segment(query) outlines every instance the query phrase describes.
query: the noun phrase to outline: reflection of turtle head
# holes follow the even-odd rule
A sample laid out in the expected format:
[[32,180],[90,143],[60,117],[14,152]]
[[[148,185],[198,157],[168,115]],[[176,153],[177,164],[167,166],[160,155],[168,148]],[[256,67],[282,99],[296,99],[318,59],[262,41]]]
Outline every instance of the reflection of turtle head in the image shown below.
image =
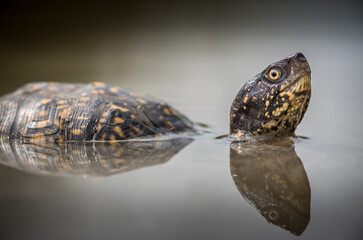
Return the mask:
[[292,142],[288,139],[273,140],[266,140],[263,142],[235,142],[231,144],[230,159],[230,167],[232,176],[237,187],[245,199],[249,202],[270,222],[287,230],[296,235],[302,234],[309,222],[310,218],[310,188],[308,179],[305,171],[300,159],[296,154]]

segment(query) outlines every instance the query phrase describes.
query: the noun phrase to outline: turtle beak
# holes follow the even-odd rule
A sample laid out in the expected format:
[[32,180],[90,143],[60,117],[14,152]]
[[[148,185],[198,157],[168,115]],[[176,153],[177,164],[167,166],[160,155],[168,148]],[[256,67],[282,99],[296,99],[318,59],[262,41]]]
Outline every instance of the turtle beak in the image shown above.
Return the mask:
[[289,56],[286,58],[290,65],[291,66],[296,66],[308,73],[309,75],[311,74],[311,70],[307,60],[305,56],[301,53],[300,52]]

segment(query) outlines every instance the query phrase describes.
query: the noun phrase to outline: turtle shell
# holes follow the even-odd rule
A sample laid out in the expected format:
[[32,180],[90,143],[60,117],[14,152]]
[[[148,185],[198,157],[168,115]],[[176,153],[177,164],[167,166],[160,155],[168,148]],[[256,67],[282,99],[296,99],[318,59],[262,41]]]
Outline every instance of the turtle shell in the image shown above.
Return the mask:
[[178,134],[191,135],[196,133],[193,122],[166,103],[162,101],[109,84],[95,82],[90,84],[41,83],[31,83],[13,93],[0,98],[0,135],[13,139],[21,139],[27,142],[42,142],[87,141],[112,141],[125,140],[143,137],[153,137],[160,138],[161,136]]

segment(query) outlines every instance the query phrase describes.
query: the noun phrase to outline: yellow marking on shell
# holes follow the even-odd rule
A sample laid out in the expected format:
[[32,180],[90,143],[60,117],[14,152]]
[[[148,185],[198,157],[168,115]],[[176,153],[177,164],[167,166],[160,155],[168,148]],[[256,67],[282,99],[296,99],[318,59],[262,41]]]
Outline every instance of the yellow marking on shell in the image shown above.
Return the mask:
[[35,85],[33,85],[29,90],[29,92],[33,92],[37,90],[38,89],[43,87],[43,85],[39,84]]
[[137,126],[130,125],[131,129],[132,128],[138,133],[142,132],[140,128],[136,127]]
[[146,104],[147,102],[143,99],[140,98],[136,100],[142,104]]
[[114,129],[114,130],[121,138],[125,138],[125,135],[122,130],[119,126],[116,126]]
[[94,90],[92,90],[91,93],[95,95],[99,94],[98,93],[98,91]]
[[141,109],[141,105],[137,105],[137,109],[140,110]]
[[230,115],[230,118],[234,118],[236,115],[237,114],[233,113]]
[[113,141],[117,141],[115,136],[113,135],[111,135],[110,140]]
[[50,135],[54,133],[55,132],[51,129],[47,129],[45,132],[45,134]]
[[94,87],[103,86],[107,85],[103,82],[93,82],[92,85]]
[[77,106],[82,107],[84,107],[88,105],[85,103],[78,103]]
[[251,89],[248,89],[249,92]]
[[262,98],[262,101],[266,100],[264,99],[266,98]]
[[90,99],[90,97],[83,97],[79,100],[84,101],[89,101]]
[[133,119],[137,118],[134,116],[136,115],[131,114],[130,117]]
[[98,121],[101,123],[105,123],[107,120],[108,119],[102,118]]
[[115,123],[121,123],[121,124],[125,123],[125,120],[119,117],[114,117],[113,120]]
[[244,99],[244,103],[247,103],[248,98],[248,94],[247,93]]
[[[113,162],[118,165],[124,162],[126,160],[122,159],[115,159]],[[120,156],[119,154],[118,156]]]
[[243,109],[246,110],[246,106],[243,106]]
[[84,129],[88,127],[86,125],[82,125],[81,128]]
[[117,106],[117,105],[112,104],[111,107],[113,109],[117,109],[122,111],[123,112],[128,112],[129,110],[129,109]]
[[37,128],[43,128],[49,126],[51,124],[49,120],[42,120],[44,121],[39,121],[35,122],[35,123],[34,127]]
[[58,100],[57,103],[59,105],[65,104],[68,102],[64,100]]
[[70,131],[72,132],[71,133],[74,135],[80,135],[84,132],[80,129],[74,129]]
[[254,95],[252,98],[253,101],[256,101],[257,99]]
[[164,114],[169,115],[170,115],[170,111],[166,108],[163,109]]
[[266,107],[268,107],[270,102],[268,101],[265,102]]
[[285,101],[285,98],[281,98],[282,101]]
[[64,135],[60,135],[58,139],[58,142],[64,142],[65,140],[65,136]]
[[36,114],[40,117],[48,116],[49,112],[50,111],[41,111]]
[[163,120],[165,118],[163,116],[159,116],[158,118],[159,120]]
[[269,98],[270,94],[269,96],[269,93],[267,93],[266,98]]
[[61,105],[56,108],[58,109],[63,109],[69,107],[69,105]]
[[76,119],[80,120],[89,120],[89,117],[81,116]]
[[118,92],[118,88],[114,87],[113,87],[109,89],[110,91],[111,92],[117,94]]
[[261,83],[261,81],[258,81],[258,85],[262,84]]
[[59,112],[59,117],[61,117],[63,119],[70,120],[70,119],[72,112],[70,109],[65,109],[61,112]]
[[105,141],[106,137],[106,133],[104,133],[101,138],[101,141]]
[[101,89],[100,91],[99,89],[99,93],[102,95],[106,94],[105,93],[105,91]]
[[54,99],[42,99],[41,102],[42,104],[46,104],[52,101]]

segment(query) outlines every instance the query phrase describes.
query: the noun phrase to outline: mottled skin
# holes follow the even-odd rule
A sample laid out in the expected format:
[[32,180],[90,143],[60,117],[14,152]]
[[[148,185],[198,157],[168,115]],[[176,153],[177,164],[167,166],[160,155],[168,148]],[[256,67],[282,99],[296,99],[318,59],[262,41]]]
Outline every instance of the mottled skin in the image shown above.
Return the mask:
[[39,143],[73,141],[111,141],[124,140],[142,137],[158,137],[163,135],[184,133],[189,135],[195,132],[193,123],[166,103],[111,85],[103,83],[81,84],[41,83],[32,83],[21,88],[14,93],[0,98],[0,136],[12,139],[21,139],[25,142],[35,142]]
[[231,134],[236,134],[240,137],[246,135],[264,135],[285,136],[293,134],[297,126],[301,121],[308,106],[311,94],[311,73],[310,68],[306,59],[301,53],[297,53],[282,60],[272,64],[260,73],[246,83],[238,93],[232,105],[230,115],[230,130]]

